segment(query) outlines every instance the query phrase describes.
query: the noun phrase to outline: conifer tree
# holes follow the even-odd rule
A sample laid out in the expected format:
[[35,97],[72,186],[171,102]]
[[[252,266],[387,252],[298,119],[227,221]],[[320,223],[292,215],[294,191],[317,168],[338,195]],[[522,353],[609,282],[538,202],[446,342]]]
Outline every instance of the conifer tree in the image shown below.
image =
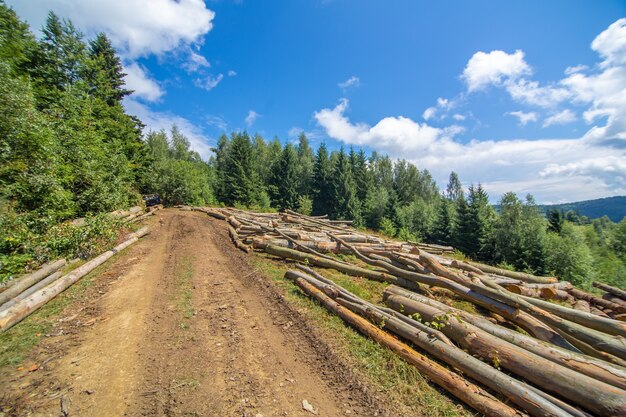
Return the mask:
[[357,224],[361,224],[362,220],[361,215],[361,208],[356,193],[356,186],[353,178],[348,155],[347,155],[342,147],[333,166],[332,177],[332,194],[334,201],[334,206],[330,213],[332,217],[340,219],[347,219],[352,220]]
[[121,103],[122,99],[132,93],[132,91],[124,88],[125,84],[124,78],[126,75],[123,71],[121,61],[107,36],[103,33],[99,33],[94,40],[89,41],[89,62],[87,71],[88,73],[87,77],[91,90],[91,94],[101,99],[110,106]]
[[310,196],[312,192],[313,171],[314,165],[314,156],[307,137],[303,131],[298,138],[299,142],[297,148],[297,169],[298,189],[298,193],[303,196]]
[[280,158],[273,168],[272,177],[270,187],[270,196],[273,202],[273,206],[281,210],[290,209],[295,211],[298,207],[298,167],[297,165],[298,157],[297,153],[292,144],[287,144],[283,149]]
[[331,185],[332,167],[329,157],[326,145],[323,142],[318,148],[315,160],[313,176],[313,206],[312,213],[318,215],[329,214],[334,204]]
[[248,134],[244,132],[239,134],[234,133],[226,154],[225,163],[223,172],[224,176],[223,189],[223,201],[228,205],[240,204],[246,206],[250,206],[256,203],[255,198],[258,191],[255,189],[258,185],[253,168],[253,160],[252,145]]

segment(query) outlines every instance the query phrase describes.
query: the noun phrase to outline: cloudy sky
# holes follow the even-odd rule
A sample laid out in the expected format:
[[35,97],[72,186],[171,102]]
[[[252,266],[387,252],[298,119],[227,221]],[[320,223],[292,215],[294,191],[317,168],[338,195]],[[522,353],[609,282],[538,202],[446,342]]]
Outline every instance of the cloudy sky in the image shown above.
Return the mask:
[[194,148],[207,158],[219,134],[239,129],[288,142],[304,130],[316,146],[324,140],[332,149],[351,145],[411,160],[421,168],[428,168],[443,187],[451,170],[458,172],[465,185],[482,182],[495,202],[503,192],[532,193],[539,202],[563,202],[626,194],[626,2],[609,0],[496,2],[474,1],[275,0],[271,1],[133,0],[6,0],[37,32],[49,10],[70,19],[89,37],[102,30],[107,33],[123,58],[128,84],[136,93],[125,102],[128,111],[139,116],[151,129],[168,128],[174,122],[189,136]]

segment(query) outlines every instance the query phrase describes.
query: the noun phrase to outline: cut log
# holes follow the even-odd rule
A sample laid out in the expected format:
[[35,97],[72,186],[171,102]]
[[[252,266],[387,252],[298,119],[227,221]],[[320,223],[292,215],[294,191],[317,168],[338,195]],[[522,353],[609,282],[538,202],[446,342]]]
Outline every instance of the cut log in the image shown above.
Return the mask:
[[626,307],[612,302],[578,289],[574,288],[568,290],[569,293],[576,298],[584,300],[592,304],[605,308],[612,310],[618,313],[626,313]]
[[0,306],[1,306],[27,289],[58,270],[64,267],[67,263],[65,259],[61,259],[49,264],[45,265],[36,271],[17,279],[13,285],[8,289],[0,294]]
[[556,283],[558,278],[552,277],[542,277],[524,273],[513,271],[511,271],[475,262],[467,261],[466,263],[484,272],[498,275],[511,278],[518,279],[525,282],[540,283]]
[[550,327],[531,315],[500,301],[471,290],[466,286],[443,277],[439,277],[414,272],[396,267],[386,262],[369,258],[361,253],[354,247],[344,242],[341,243],[350,248],[357,257],[367,263],[387,270],[392,274],[417,283],[444,288],[449,290],[466,300],[477,304],[486,309],[502,316],[521,327],[538,338],[571,350],[578,351],[575,347],[564,339],[561,335]]
[[[482,317],[460,310],[419,294],[391,285],[385,289],[383,296],[385,301],[390,295],[396,295],[435,307],[455,316],[491,334],[554,362],[619,388],[626,390],[626,368],[621,367],[590,356],[570,351],[539,340],[502,326],[497,325]],[[403,301],[403,305],[408,304]]]
[[620,389],[580,374],[570,369],[557,364],[495,336],[471,324],[461,321],[453,315],[449,316],[446,312],[426,304],[415,301],[401,296],[391,295],[385,301],[387,305],[397,311],[404,310],[405,314],[413,314],[418,313],[427,322],[439,322],[443,319],[441,330],[448,337],[472,354],[478,355],[486,361],[492,363],[497,363],[504,368],[520,376],[546,391],[559,395],[584,408],[602,415],[626,415],[626,391]]
[[419,284],[392,275],[377,271],[370,270],[351,265],[347,265],[342,263],[295,250],[272,245],[268,245],[264,249],[266,253],[283,258],[297,260],[297,261],[332,269],[342,272],[352,276],[358,276],[381,282],[388,282],[413,290],[419,290]]
[[237,248],[247,253],[251,251],[250,247],[242,243],[236,231],[232,226],[228,226],[229,234],[231,238],[231,239]]
[[559,316],[560,317],[604,333],[626,337],[626,325],[618,321],[606,318],[596,316],[590,313],[589,309],[583,310],[582,305],[584,302],[587,307],[590,305],[583,300],[579,300],[578,302],[581,309],[570,308],[541,300],[532,299],[525,297],[521,297],[530,303]]
[[5,303],[0,307],[0,311],[6,310],[25,298],[37,291],[45,287],[58,279],[63,275],[61,271],[57,271],[55,272],[24,291],[17,296],[13,298]]
[[481,388],[471,383],[455,373],[432,361],[425,356],[420,354],[409,346],[399,341],[368,321],[338,303],[297,275],[289,273],[297,271],[288,271],[286,276],[290,278],[307,294],[317,300],[328,309],[360,332],[393,351],[406,361],[416,367],[420,373],[424,374],[431,380],[483,414],[491,416],[519,416],[520,413],[499,401]]
[[42,306],[79,280],[81,278],[122,250],[136,242],[148,233],[148,228],[144,227],[138,231],[129,235],[127,240],[114,248],[105,252],[64,276],[60,278],[50,285],[32,294],[7,310],[0,311],[0,332],[4,332]]
[[593,286],[597,288],[601,289],[606,292],[614,295],[620,298],[624,301],[626,301],[626,291],[622,290],[622,289],[605,284],[597,282],[593,282]]

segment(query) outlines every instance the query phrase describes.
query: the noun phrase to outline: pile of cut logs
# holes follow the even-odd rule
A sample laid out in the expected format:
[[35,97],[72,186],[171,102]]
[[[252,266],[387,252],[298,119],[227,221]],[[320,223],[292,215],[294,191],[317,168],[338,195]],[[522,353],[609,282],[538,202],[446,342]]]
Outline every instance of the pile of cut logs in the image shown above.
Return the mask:
[[[323,216],[305,216],[292,211],[281,213],[258,213],[229,208],[192,208],[228,223],[230,236],[236,246],[247,253],[255,249],[276,257],[296,261],[296,268],[285,273],[298,287],[365,335],[390,348],[435,383],[484,415],[495,416],[626,416],[626,292],[600,283],[593,284],[607,294],[599,297],[555,278],[505,270],[477,263],[452,259],[453,248],[431,245],[393,241],[357,231],[346,221],[332,221]],[[349,275],[389,283],[383,294],[384,305],[375,305],[354,295],[311,267],[333,269]],[[471,312],[452,307],[455,300],[464,300],[475,305]],[[336,254],[355,255],[347,258]]]
[[[148,227],[144,227],[126,236],[124,242],[86,262],[77,268],[67,271],[79,259],[68,262],[64,259],[50,262],[42,266],[37,270],[12,280],[0,283],[0,333],[12,327],[71,286],[94,269],[109,259],[118,252],[133,244],[148,233]],[[146,213],[142,207],[137,206],[126,210],[117,210],[108,214],[113,217],[129,223],[135,223],[144,219],[163,207],[161,206],[150,207]],[[71,222],[77,227],[82,227],[85,223],[85,219],[76,219]]]

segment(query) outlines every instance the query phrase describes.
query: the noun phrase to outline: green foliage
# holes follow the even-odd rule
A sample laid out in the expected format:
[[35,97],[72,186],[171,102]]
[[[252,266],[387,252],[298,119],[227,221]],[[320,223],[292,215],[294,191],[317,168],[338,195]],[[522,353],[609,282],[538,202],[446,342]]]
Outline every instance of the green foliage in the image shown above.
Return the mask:
[[270,179],[270,196],[274,206],[281,210],[289,209],[294,210],[298,209],[299,197],[299,180],[298,155],[292,144],[287,144],[282,150],[280,158],[274,165]]
[[578,229],[572,224],[567,222],[563,225],[562,234],[548,233],[546,243],[546,261],[548,271],[554,274],[560,279],[569,281],[576,285],[585,286],[590,286],[591,281],[595,278],[592,267],[593,260],[591,252],[589,248],[584,242],[584,237],[580,229]]
[[312,200],[308,196],[302,195],[298,197],[298,206],[297,211],[302,214],[306,215],[310,215],[312,212],[312,204],[313,204]]
[[397,231],[393,222],[389,219],[385,217],[384,216],[381,220],[380,225],[380,231],[385,235],[391,237],[395,237],[397,232]]
[[328,214],[331,210],[333,203],[333,199],[331,187],[332,166],[329,157],[325,143],[323,143],[318,147],[314,165],[312,190],[313,194],[313,205],[312,214],[319,215]]

